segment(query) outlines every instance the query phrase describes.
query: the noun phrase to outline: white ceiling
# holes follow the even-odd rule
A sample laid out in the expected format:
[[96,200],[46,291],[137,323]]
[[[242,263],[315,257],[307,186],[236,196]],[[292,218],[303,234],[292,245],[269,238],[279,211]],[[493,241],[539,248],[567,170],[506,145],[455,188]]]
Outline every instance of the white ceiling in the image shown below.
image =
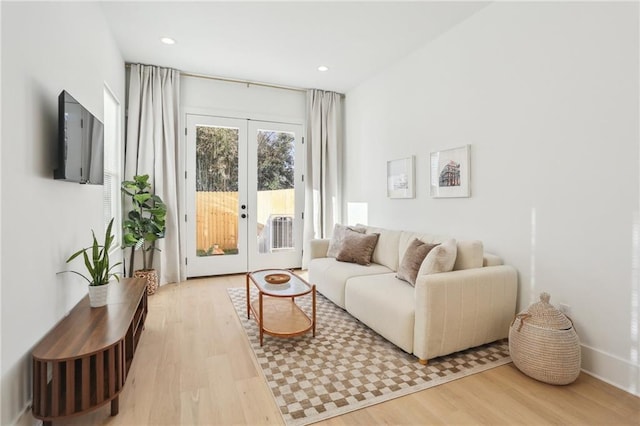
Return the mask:
[[[193,73],[305,88],[317,88],[345,93],[395,61],[424,45],[485,6],[487,2],[326,2],[211,2],[102,2],[102,7],[125,61],[170,67]],[[162,44],[159,39],[165,36],[173,38],[178,42],[171,46]],[[326,65],[331,69],[323,73],[316,70],[319,65]]]

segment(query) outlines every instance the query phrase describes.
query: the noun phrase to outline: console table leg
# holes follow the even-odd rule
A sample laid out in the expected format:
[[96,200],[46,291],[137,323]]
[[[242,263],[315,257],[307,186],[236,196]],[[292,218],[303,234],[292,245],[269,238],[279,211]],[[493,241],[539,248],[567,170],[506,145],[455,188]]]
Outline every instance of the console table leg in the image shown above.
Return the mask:
[[116,396],[111,402],[111,416],[114,416],[118,414],[119,410],[119,396]]

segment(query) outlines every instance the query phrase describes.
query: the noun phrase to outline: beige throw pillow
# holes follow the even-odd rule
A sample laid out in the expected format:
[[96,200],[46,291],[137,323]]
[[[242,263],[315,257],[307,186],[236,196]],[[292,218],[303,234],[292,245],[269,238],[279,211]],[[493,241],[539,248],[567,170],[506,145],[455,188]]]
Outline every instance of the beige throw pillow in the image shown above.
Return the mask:
[[432,274],[446,272],[453,270],[457,254],[457,244],[455,239],[449,239],[434,248],[428,253],[418,271],[418,275]]
[[335,224],[332,236],[329,245],[326,256],[335,258],[340,250],[343,244],[344,240],[346,236],[346,231],[350,230],[355,232],[365,234],[365,228],[360,226],[350,227],[352,226],[346,226],[339,224]]
[[336,256],[336,260],[345,262],[356,263],[363,265],[369,265],[371,262],[371,257],[372,255],[378,240],[379,234],[364,234],[348,229],[347,228],[342,246]]
[[405,252],[399,267],[396,277],[413,285],[415,285],[416,278],[423,262],[425,258],[431,250],[435,248],[438,244],[432,244],[426,243],[416,238],[409,245]]

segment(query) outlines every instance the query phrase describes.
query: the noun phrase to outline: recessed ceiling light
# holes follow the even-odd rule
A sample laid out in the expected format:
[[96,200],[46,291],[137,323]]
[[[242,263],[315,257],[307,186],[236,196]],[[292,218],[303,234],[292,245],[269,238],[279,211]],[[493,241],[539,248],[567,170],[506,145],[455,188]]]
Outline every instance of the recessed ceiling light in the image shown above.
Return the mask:
[[319,71],[324,72],[329,70],[330,69],[326,66],[322,65],[317,68],[318,70]]
[[172,45],[176,43],[174,39],[167,37],[163,37],[162,39],[161,37],[161,42],[168,45]]

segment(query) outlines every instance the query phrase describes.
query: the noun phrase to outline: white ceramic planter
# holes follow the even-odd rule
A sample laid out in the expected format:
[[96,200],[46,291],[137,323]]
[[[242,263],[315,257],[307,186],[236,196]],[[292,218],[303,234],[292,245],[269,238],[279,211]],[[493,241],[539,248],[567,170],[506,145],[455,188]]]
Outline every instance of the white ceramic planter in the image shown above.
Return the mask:
[[106,305],[107,301],[108,291],[111,284],[109,284],[98,286],[88,286],[89,290],[89,294],[90,304],[91,307],[101,307]]

